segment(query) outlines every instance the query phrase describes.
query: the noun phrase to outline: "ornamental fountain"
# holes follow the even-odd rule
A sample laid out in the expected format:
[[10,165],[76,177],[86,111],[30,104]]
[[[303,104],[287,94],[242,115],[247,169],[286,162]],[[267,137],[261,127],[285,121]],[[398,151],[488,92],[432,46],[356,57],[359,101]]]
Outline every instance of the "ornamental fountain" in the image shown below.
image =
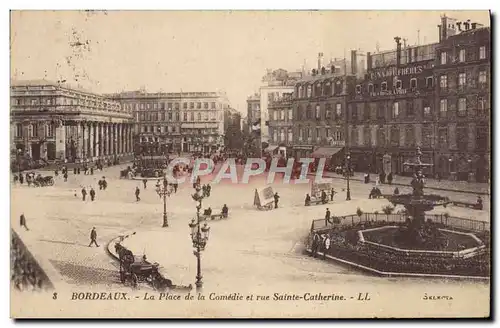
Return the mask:
[[391,195],[385,197],[394,205],[401,205],[405,207],[408,216],[406,226],[401,229],[395,239],[407,246],[431,248],[441,248],[445,238],[442,236],[437,228],[429,222],[425,222],[425,212],[432,210],[437,206],[445,206],[451,202],[447,197],[432,194],[428,195],[424,194],[424,190],[425,182],[422,170],[427,167],[432,167],[433,164],[421,162],[422,152],[419,146],[417,147],[415,160],[406,162],[402,165],[412,168],[415,172],[411,185],[413,189],[412,193],[406,194]]

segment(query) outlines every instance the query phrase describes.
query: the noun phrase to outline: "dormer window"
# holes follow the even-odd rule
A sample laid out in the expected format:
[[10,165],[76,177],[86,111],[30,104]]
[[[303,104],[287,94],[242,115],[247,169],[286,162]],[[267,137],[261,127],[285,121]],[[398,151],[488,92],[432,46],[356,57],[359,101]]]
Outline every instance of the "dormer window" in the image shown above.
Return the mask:
[[431,88],[433,88],[433,77],[431,76],[429,77],[427,77],[426,80],[426,87],[430,89]]
[[387,82],[382,82],[381,85],[381,91],[387,91]]
[[361,94],[361,85],[356,85],[356,94]]
[[417,80],[416,78],[412,78],[410,81],[410,89],[412,89],[413,90],[417,88]]

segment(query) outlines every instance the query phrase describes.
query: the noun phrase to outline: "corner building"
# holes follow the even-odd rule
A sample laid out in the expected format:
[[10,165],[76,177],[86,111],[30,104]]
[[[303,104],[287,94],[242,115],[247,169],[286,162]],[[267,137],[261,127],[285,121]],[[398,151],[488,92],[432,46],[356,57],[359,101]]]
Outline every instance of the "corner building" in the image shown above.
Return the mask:
[[[436,117],[437,126],[436,133],[436,158],[437,168],[441,175],[451,180],[463,180],[487,182],[490,174],[491,156],[490,126],[491,110],[491,32],[489,27],[478,27],[477,23],[448,29],[441,29],[440,37],[441,41],[436,49],[437,55],[434,72],[436,78],[435,105],[438,110]],[[446,26],[447,17],[443,17],[442,26]]]
[[131,112],[121,107],[119,103],[108,99],[100,95],[88,91],[62,84],[43,80],[30,80],[26,81],[11,81],[11,113],[10,117],[12,149],[19,150],[34,160],[80,162],[89,160],[112,159],[132,156],[133,148],[133,117]]

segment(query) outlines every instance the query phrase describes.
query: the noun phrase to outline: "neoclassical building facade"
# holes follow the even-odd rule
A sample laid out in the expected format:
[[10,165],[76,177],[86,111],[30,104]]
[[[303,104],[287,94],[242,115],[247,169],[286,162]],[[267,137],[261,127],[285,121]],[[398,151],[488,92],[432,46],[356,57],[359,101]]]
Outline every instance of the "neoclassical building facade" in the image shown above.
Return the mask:
[[122,108],[118,102],[108,100],[104,97],[81,89],[73,88],[63,84],[40,80],[12,81],[11,86],[11,110],[10,114],[11,136],[11,145],[18,153],[22,152],[35,160],[80,162],[84,160],[92,160],[113,158],[131,155],[133,151],[133,116],[131,112]]

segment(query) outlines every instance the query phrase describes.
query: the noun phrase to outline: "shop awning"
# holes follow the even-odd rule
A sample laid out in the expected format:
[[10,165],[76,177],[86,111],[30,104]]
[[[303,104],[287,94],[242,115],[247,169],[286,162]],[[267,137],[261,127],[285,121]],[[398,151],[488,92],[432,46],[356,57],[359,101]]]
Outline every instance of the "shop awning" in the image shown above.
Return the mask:
[[344,147],[320,147],[311,154],[311,157],[316,158],[328,158],[338,153],[343,150]]

